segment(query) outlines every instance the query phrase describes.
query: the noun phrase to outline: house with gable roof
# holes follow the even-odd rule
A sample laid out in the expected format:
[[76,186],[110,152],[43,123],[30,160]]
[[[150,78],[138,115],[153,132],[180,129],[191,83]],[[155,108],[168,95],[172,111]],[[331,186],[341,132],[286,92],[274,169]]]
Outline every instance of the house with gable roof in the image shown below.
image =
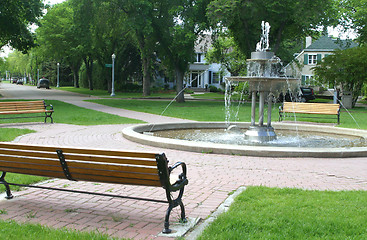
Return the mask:
[[312,86],[314,87],[316,83],[314,79],[314,74],[312,68],[325,57],[331,54],[338,49],[342,50],[358,46],[357,44],[351,40],[346,40],[334,39],[328,36],[324,35],[318,39],[313,42],[311,37],[306,37],[306,45],[302,52],[298,54],[295,54],[295,59],[291,63],[286,66],[286,76],[301,77],[301,86]]

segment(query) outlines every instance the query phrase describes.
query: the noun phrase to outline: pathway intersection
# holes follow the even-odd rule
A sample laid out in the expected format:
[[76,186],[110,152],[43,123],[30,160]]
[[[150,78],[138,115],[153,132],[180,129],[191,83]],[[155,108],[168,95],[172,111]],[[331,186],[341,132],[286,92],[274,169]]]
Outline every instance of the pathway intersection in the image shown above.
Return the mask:
[[[1,124],[0,127],[30,128],[38,132],[18,137],[16,141],[21,143],[114,149],[126,149],[142,151],[165,152],[171,164],[183,160],[187,165],[189,183],[185,190],[183,199],[188,217],[205,219],[212,214],[230,193],[242,186],[262,185],[272,187],[288,187],[304,189],[325,190],[367,190],[367,158],[330,159],[326,158],[291,158],[253,157],[200,153],[196,153],[152,147],[132,142],[123,138],[121,132],[123,128],[131,125],[115,125],[83,126],[60,124],[29,123],[31,124]],[[158,235],[162,229],[165,211],[167,206],[164,204],[114,198],[36,189],[27,189],[13,194],[17,197],[11,200],[0,200],[0,209],[6,209],[7,214],[1,214],[0,219],[22,222],[38,223],[56,228],[66,228],[87,231],[96,231],[118,237],[138,239],[170,239],[167,237]],[[84,182],[72,182],[65,180],[54,179],[41,185],[112,193],[165,199],[163,189],[155,188],[108,184],[99,184]],[[92,98],[73,94],[54,94],[61,91],[51,90],[49,95],[42,95],[46,99],[57,99],[83,107],[131,118],[135,118],[150,123],[186,121],[181,119],[170,118],[109,107],[83,101]],[[7,90],[0,86],[0,93],[6,98],[20,98],[15,95],[7,96]],[[172,223],[179,219],[179,210],[170,215]],[[36,96],[25,94],[24,98],[33,99]]]

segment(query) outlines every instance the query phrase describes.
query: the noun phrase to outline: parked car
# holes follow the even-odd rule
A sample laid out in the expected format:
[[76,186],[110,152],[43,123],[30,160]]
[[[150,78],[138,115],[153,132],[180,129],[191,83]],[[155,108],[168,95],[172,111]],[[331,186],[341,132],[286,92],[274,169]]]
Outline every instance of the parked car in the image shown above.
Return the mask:
[[38,81],[37,86],[37,88],[43,88],[50,89],[50,83],[48,79],[42,78]]
[[12,84],[16,84],[18,80],[18,78],[11,78],[11,82]]
[[16,83],[18,85],[23,85],[23,80],[22,79],[18,79]]
[[279,99],[280,102],[286,101],[289,102],[293,101],[298,102],[307,102],[315,99],[313,88],[307,87],[300,87],[300,91],[297,92],[297,96],[293,96],[293,94],[289,92],[287,92],[284,98],[283,94],[280,94]]

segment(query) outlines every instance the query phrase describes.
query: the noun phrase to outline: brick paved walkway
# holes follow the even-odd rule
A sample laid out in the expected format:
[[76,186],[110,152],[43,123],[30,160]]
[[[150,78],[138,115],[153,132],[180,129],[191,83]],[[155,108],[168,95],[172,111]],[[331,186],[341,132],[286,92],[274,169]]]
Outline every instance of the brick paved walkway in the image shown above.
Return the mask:
[[[312,158],[265,158],[195,153],[166,149],[161,149],[130,142],[122,137],[121,130],[128,125],[81,126],[59,124],[43,124],[38,123],[19,125],[22,127],[37,130],[37,132],[23,136],[16,140],[22,143],[43,144],[70,146],[81,146],[102,148],[139,150],[165,152],[171,163],[182,161],[187,162],[189,183],[186,189],[183,199],[188,217],[198,217],[205,219],[226,199],[229,193],[241,186],[261,185],[272,187],[292,187],[306,189],[329,190],[367,190],[367,158],[334,159]],[[35,189],[27,189],[16,193],[16,198],[9,201],[0,200],[0,209],[6,209],[7,214],[1,214],[0,219],[11,219],[21,222],[27,222],[38,223],[57,228],[63,227],[86,231],[95,230],[112,236],[139,239],[168,239],[164,237],[158,237],[158,233],[162,230],[164,216],[167,205],[163,204],[96,196]],[[164,199],[164,190],[158,188],[138,187],[80,182],[72,182],[65,180],[53,180],[43,185],[113,193],[126,193],[137,196],[160,198]],[[141,114],[139,119],[149,122],[162,121],[147,115]],[[108,108],[108,112],[122,115],[123,110]],[[177,210],[171,216],[171,221],[175,222],[179,218]],[[77,103],[81,106],[82,102]]]

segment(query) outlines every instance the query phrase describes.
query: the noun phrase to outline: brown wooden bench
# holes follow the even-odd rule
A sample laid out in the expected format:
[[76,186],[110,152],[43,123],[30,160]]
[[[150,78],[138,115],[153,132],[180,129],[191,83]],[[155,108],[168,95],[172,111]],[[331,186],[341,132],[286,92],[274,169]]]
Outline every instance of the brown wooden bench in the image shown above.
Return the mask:
[[[317,103],[309,103],[289,102],[284,102],[282,106],[279,107],[279,121],[281,121],[286,117],[295,117],[295,114],[309,114],[328,115],[335,115],[337,118],[337,123],[340,124],[340,106],[339,104]],[[306,116],[302,115],[302,118],[312,118]],[[321,117],[324,118],[328,118],[326,117]],[[288,114],[285,113],[290,113]]]
[[[46,124],[47,118],[51,118],[51,123],[53,123],[52,113],[54,112],[53,107],[52,105],[46,105],[44,101],[42,100],[38,100],[40,101],[24,101],[4,102],[0,102],[0,115],[4,115],[8,116],[0,119],[24,118],[44,117],[44,121]],[[12,116],[18,114],[30,114],[32,115],[20,116],[22,117],[16,116]],[[40,115],[38,113],[42,113],[44,114]],[[37,113],[39,115],[33,115]]]
[[[170,233],[169,224],[169,219],[171,211],[175,207],[180,206],[181,212],[181,220],[186,221],[184,205],[181,200],[184,192],[184,188],[188,183],[186,175],[186,164],[180,161],[169,168],[168,161],[165,154],[125,151],[79,148],[30,145],[0,142],[0,171],[2,171],[0,178],[0,184],[4,184],[6,188],[6,198],[10,200],[13,196],[8,185],[13,185],[55,190],[98,195],[156,202],[163,203],[168,203],[168,208],[166,212],[163,233]],[[166,200],[154,199],[130,196],[125,196],[102,193],[89,192],[74,190],[44,187],[39,185],[26,185],[7,182],[5,176],[7,172],[34,175],[55,178],[64,178],[74,181],[86,181],[119,184],[125,184],[158,187],[164,187]],[[178,192],[175,199],[171,196],[172,192]],[[175,168],[179,174],[175,175],[172,172]]]

